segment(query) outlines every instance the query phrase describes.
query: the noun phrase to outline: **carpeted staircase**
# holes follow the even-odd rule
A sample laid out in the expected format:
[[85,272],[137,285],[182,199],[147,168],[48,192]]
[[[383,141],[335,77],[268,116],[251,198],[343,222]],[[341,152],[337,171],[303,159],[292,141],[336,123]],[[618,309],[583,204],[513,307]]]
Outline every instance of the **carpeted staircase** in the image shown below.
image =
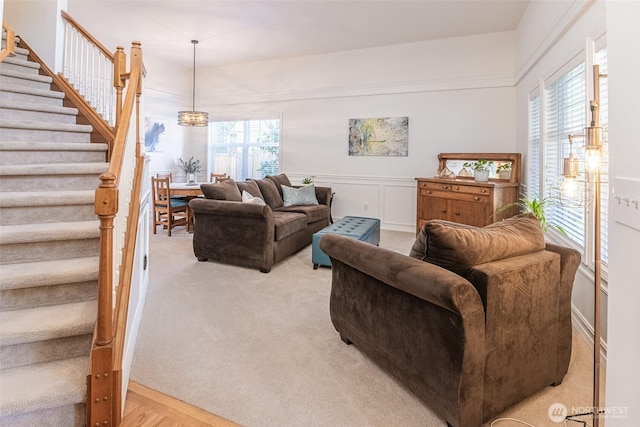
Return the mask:
[[105,158],[106,144],[90,143],[91,126],[76,124],[77,109],[63,106],[64,93],[50,90],[51,77],[39,75],[39,64],[27,61],[28,51],[16,47],[16,56],[0,62],[0,426],[79,426],[85,424],[86,377],[88,360],[96,316],[99,223],[94,212],[94,192],[99,183],[98,176],[108,168]]

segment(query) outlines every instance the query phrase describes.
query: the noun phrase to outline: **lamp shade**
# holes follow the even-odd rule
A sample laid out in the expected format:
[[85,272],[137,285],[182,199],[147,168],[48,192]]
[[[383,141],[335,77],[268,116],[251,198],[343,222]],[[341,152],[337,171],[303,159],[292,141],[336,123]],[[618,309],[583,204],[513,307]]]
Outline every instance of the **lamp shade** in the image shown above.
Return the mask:
[[200,111],[178,111],[178,124],[183,126],[200,127],[204,127],[208,126],[208,113]]

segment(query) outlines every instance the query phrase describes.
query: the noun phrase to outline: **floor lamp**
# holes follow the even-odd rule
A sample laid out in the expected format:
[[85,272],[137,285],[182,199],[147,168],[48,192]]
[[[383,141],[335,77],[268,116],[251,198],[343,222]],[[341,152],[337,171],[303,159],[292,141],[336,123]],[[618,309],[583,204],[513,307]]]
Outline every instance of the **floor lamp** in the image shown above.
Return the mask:
[[[592,117],[590,126],[586,127],[584,135],[580,135],[585,139],[584,150],[584,165],[586,180],[586,186],[584,190],[588,192],[593,186],[594,238],[594,330],[593,377],[593,403],[592,407],[593,427],[600,427],[600,364],[601,314],[601,206],[601,172],[603,149],[603,129],[600,125],[600,119],[599,115],[600,101],[599,79],[607,74],[600,74],[598,65],[593,65],[594,99],[589,103]],[[571,148],[569,157],[564,159],[563,180],[560,190],[561,201],[575,197],[579,172],[578,160]],[[572,147],[573,140],[577,135],[569,135],[570,147]]]

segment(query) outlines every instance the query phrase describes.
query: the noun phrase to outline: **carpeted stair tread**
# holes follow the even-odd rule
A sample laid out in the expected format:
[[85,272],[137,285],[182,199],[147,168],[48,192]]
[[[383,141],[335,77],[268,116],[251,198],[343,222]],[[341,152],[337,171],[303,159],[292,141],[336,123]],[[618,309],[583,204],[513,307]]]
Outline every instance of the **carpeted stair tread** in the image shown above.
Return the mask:
[[0,92],[6,92],[19,93],[28,95],[32,95],[50,98],[60,99],[61,100],[65,98],[65,94],[62,92],[53,91],[45,89],[32,88],[27,86],[21,86],[5,84],[0,84]]
[[61,142],[57,143],[29,141],[0,141],[0,151],[80,151],[106,152],[109,146],[105,143],[88,143],[84,144],[80,143],[65,143]]
[[16,289],[60,284],[61,283],[74,283],[97,280],[98,275],[99,257],[85,257],[83,258],[76,258],[47,261],[3,265],[0,274],[0,290]]
[[0,312],[0,322],[3,326],[0,330],[0,345],[5,346],[80,335],[92,334],[96,320],[97,300],[79,302]]
[[94,202],[95,196],[95,190],[69,190],[65,191],[53,191],[31,192],[0,192],[0,207],[11,207],[40,206],[77,205],[90,204]]
[[0,76],[3,76],[17,78],[25,80],[29,80],[44,83],[52,83],[53,79],[49,76],[41,75],[40,74],[26,73],[19,70],[14,69],[10,69],[0,68]]
[[0,166],[0,176],[22,176],[57,175],[81,175],[92,174],[99,175],[107,171],[109,166],[108,162],[94,162],[92,163],[62,163],[40,164],[18,165],[8,165]]
[[8,57],[3,60],[3,63],[21,66],[30,68],[35,69],[40,69],[40,64],[26,60],[18,58],[19,57]]
[[0,75],[10,77],[17,78],[39,82],[44,83],[52,83],[53,79],[49,76],[46,76],[38,74],[28,73],[22,72],[18,70],[6,69],[0,68]]
[[53,105],[43,104],[30,103],[26,102],[19,102],[4,100],[0,100],[0,108],[19,110],[44,112],[58,114],[78,115],[78,109],[76,108]]
[[78,357],[69,359],[8,369],[0,371],[0,382],[3,390],[11,390],[11,392],[0,392],[0,417],[6,417],[17,414],[79,403],[83,403],[86,398],[86,374],[88,363],[88,357]]
[[[14,51],[17,55],[21,55],[25,56],[29,54],[31,52],[27,49],[23,48],[16,46],[15,45],[14,50]],[[19,44],[19,36],[15,35],[15,42]],[[6,34],[3,34],[2,40],[6,43]]]
[[92,132],[93,128],[91,125],[84,125],[37,121],[31,121],[8,119],[0,119],[0,128],[11,129],[19,129],[42,130],[68,132],[88,133]]
[[93,220],[89,221],[60,222],[52,223],[10,225],[0,226],[0,242],[3,244],[14,244],[38,242],[98,238],[100,233],[99,226],[99,220]]

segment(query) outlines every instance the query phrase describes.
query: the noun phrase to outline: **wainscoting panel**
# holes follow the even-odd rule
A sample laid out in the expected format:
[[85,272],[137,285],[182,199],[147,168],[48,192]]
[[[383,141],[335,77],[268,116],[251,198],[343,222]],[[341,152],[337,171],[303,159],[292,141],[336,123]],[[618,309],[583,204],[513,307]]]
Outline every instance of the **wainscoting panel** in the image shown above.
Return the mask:
[[[414,231],[415,227],[416,213],[416,180],[412,180],[408,182],[386,184],[382,186],[383,196],[381,200],[385,228],[400,231]],[[407,226],[412,229],[407,230]]]
[[[346,216],[359,216],[380,218],[381,222],[381,228],[390,230],[415,232],[416,206],[416,180],[412,177],[384,177],[329,175],[316,175],[314,183],[318,186],[329,186],[335,194],[332,207],[332,214],[334,219]],[[306,176],[293,173],[286,173],[294,185],[298,184]]]

